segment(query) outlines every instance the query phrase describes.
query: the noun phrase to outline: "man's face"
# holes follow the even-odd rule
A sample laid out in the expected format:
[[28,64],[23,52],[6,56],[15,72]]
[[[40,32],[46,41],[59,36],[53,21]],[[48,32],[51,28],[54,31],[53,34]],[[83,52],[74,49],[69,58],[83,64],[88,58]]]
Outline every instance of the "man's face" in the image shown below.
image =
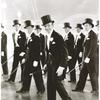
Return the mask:
[[19,26],[18,24],[14,26],[15,30],[18,31],[20,27],[20,24]]
[[51,22],[45,25],[44,26],[47,33],[51,33],[54,27],[53,23]]
[[41,29],[36,29],[36,32],[37,34],[41,32]]
[[81,31],[81,29],[80,28],[76,28],[77,33],[80,33]]
[[67,33],[71,30],[69,29],[71,28],[67,27],[63,29],[65,30],[65,32]]
[[89,31],[92,27],[93,26],[87,23],[83,25],[85,26],[84,27],[86,31]]
[[33,30],[34,29],[30,26],[29,26],[27,27],[26,28],[28,33],[30,34]]

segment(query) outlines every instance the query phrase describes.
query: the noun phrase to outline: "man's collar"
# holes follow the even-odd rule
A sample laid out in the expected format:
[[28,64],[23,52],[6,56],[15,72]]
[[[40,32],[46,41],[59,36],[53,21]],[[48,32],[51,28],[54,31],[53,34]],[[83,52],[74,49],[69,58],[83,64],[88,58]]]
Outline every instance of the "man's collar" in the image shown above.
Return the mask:
[[47,35],[48,37],[52,37],[51,36],[54,30],[53,30],[48,34]]

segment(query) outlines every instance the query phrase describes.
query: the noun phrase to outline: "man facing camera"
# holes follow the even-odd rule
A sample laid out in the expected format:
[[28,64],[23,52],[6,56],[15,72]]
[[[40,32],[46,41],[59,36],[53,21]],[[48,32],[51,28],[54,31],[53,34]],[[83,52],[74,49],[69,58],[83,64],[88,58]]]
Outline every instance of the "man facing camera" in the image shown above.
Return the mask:
[[98,90],[96,83],[97,76],[96,75],[96,60],[97,46],[97,37],[96,33],[91,29],[94,27],[93,20],[89,18],[85,19],[85,22],[83,23],[85,31],[85,39],[83,44],[84,50],[84,60],[83,67],[80,74],[79,80],[76,86],[75,90],[72,91],[81,92],[85,89],[84,88],[86,83],[87,75],[89,74],[92,87],[92,89],[91,93],[96,94],[97,94]]
[[21,89],[15,92],[20,93],[25,93],[30,91],[31,81],[33,75],[36,86],[37,90],[37,94],[41,94],[44,93],[45,89],[43,80],[41,68],[40,63],[40,39],[39,35],[33,32],[34,25],[32,25],[31,20],[26,20],[25,23],[25,27],[23,27],[27,30],[28,34],[27,43],[27,47],[25,57],[23,60],[25,59],[25,65],[24,74],[24,78]]
[[[66,35],[65,33],[64,41],[65,47],[68,51],[68,58],[69,60],[67,65],[69,66],[69,71],[70,71],[76,66],[73,65],[74,57],[74,37],[71,31],[71,27],[72,28],[69,22],[65,22],[64,25],[63,30],[64,28]],[[67,82],[71,82],[75,83],[76,81],[76,77],[75,68],[70,74],[70,80]]]
[[64,55],[65,56],[64,52],[65,52],[64,46],[64,42],[62,36],[54,30],[54,21],[52,20],[51,19],[50,15],[46,15],[42,17],[41,18],[42,22],[46,32],[47,32],[46,40],[46,44],[47,60],[47,67],[48,71],[47,80],[47,100],[56,100],[56,92],[57,90],[60,96],[61,96],[62,100],[71,100],[71,99],[65,89],[62,83],[61,84],[61,80],[60,76],[63,74],[63,70],[65,69],[64,61],[65,63],[65,59]]
[[21,81],[20,82],[24,81],[23,80],[23,76],[24,68],[22,62],[23,57],[25,53],[26,47],[26,34],[25,33],[21,31],[20,27],[21,25],[18,20],[15,19],[13,22],[14,23],[13,26],[15,29],[15,31],[12,35],[14,46],[14,53],[13,57],[14,55],[13,59],[13,63],[11,72],[10,77],[6,82],[10,82],[11,83],[15,81],[17,71],[19,62],[21,66]]

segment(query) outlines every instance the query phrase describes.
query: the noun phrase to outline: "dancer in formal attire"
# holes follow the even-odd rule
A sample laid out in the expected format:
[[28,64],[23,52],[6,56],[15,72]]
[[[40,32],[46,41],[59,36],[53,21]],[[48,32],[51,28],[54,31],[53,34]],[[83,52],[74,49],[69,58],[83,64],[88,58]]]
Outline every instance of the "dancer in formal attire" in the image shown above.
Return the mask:
[[82,60],[83,56],[83,44],[85,37],[85,36],[82,32],[83,28],[81,24],[79,24],[81,23],[77,24],[76,28],[77,34],[75,39],[74,52],[74,57],[73,66],[75,66],[77,61],[78,61],[79,65],[79,66],[80,71],[82,67],[82,63],[81,65],[83,58]]
[[64,71],[65,67],[64,63],[66,59],[65,56],[64,52],[65,52],[64,46],[64,42],[62,36],[54,30],[54,21],[52,20],[51,19],[50,15],[46,15],[42,17],[41,18],[42,22],[46,32],[47,32],[46,40],[46,44],[47,60],[47,66],[48,70],[47,79],[47,100],[56,100],[56,91],[58,92],[62,99],[63,100],[71,100],[71,99],[65,89],[62,83],[61,84],[61,79],[60,77],[63,73],[63,69]]
[[23,77],[24,67],[22,63],[22,60],[25,53],[26,47],[26,34],[20,30],[20,27],[21,25],[18,20],[14,20],[13,23],[14,23],[13,27],[15,28],[15,31],[12,35],[14,46],[14,53],[13,60],[13,64],[11,72],[10,77],[6,82],[10,82],[11,83],[15,81],[16,74],[19,63],[20,63],[21,69],[21,80],[18,82],[22,82],[23,81]]
[[29,36],[28,34],[27,42],[27,46],[26,55],[24,59],[23,60],[25,59],[25,65],[24,76],[24,80],[22,84],[22,86],[20,90],[16,91],[18,93],[24,93],[29,92],[31,83],[31,79],[33,75],[36,86],[37,90],[37,94],[41,94],[44,93],[45,89],[43,80],[42,76],[42,72],[40,64],[40,39],[39,35],[33,32],[34,24],[33,26],[30,20],[26,20],[25,23],[25,27],[23,28],[27,29]]
[[[65,46],[68,51],[68,58],[69,60],[67,66],[69,66],[69,71],[70,71],[76,66],[73,66],[74,56],[74,37],[71,31],[71,27],[72,28],[69,22],[65,22],[64,25],[63,30],[64,28],[66,35],[65,33],[64,42]],[[76,81],[76,75],[75,68],[70,74],[70,80],[67,82],[71,82],[75,83]]]
[[93,20],[89,18],[87,18],[83,24],[86,32],[85,33],[85,38],[83,46],[84,48],[84,60],[83,67],[80,74],[79,80],[74,90],[71,91],[82,92],[83,92],[86,82],[87,77],[88,73],[90,77],[90,81],[92,86],[92,91],[90,91],[94,94],[98,93],[97,92],[96,79],[96,67],[95,69],[97,61],[96,62],[97,58],[97,55],[96,57],[97,53],[97,37],[96,33],[91,29],[94,27]]

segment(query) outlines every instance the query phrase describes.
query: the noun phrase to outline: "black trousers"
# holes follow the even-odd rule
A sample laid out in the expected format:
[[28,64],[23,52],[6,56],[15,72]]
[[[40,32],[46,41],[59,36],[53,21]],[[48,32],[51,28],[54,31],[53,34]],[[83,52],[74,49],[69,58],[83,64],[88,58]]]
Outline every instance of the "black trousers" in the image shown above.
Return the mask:
[[95,59],[91,59],[89,63],[87,65],[85,62],[81,71],[79,80],[76,86],[76,89],[79,90],[83,90],[85,86],[86,81],[88,74],[89,74],[92,87],[93,92],[94,91],[97,90],[96,81],[96,76],[97,78],[96,73],[96,71],[95,66],[96,68],[95,64],[95,62],[96,64]]
[[10,77],[9,79],[13,81],[15,81],[15,80],[16,75],[18,66],[19,62],[21,66],[21,82],[23,79],[24,65],[22,63],[22,58],[19,56],[20,52],[20,48],[19,47],[15,47],[14,54],[13,64]]
[[75,68],[74,63],[75,63],[75,59],[73,58],[68,61],[69,70],[70,72],[73,68],[74,69],[70,74],[70,81],[75,82],[76,80],[76,72],[74,68]]
[[56,66],[52,65],[48,65],[48,70],[47,83],[47,100],[56,100],[56,90],[58,92],[62,99],[63,100],[68,100],[68,98],[70,98],[62,83],[61,84],[61,80],[57,77],[56,72]]
[[4,56],[1,56],[1,62],[2,66],[3,74],[6,75],[8,74],[8,70],[7,59],[7,54],[8,53],[4,52]]
[[[75,67],[77,60],[79,64],[82,62],[82,57],[79,57],[79,54],[81,51],[77,49],[74,50],[73,63],[73,67],[74,65]],[[81,66],[79,66],[79,67],[80,67]]]
[[33,75],[36,86],[38,92],[42,92],[45,91],[44,82],[43,83],[42,73],[40,65],[40,62],[36,68],[34,67],[33,66],[31,62],[31,60],[28,60],[25,64],[24,77],[24,81],[23,81],[21,90],[28,91],[30,90],[31,80],[31,79]]

